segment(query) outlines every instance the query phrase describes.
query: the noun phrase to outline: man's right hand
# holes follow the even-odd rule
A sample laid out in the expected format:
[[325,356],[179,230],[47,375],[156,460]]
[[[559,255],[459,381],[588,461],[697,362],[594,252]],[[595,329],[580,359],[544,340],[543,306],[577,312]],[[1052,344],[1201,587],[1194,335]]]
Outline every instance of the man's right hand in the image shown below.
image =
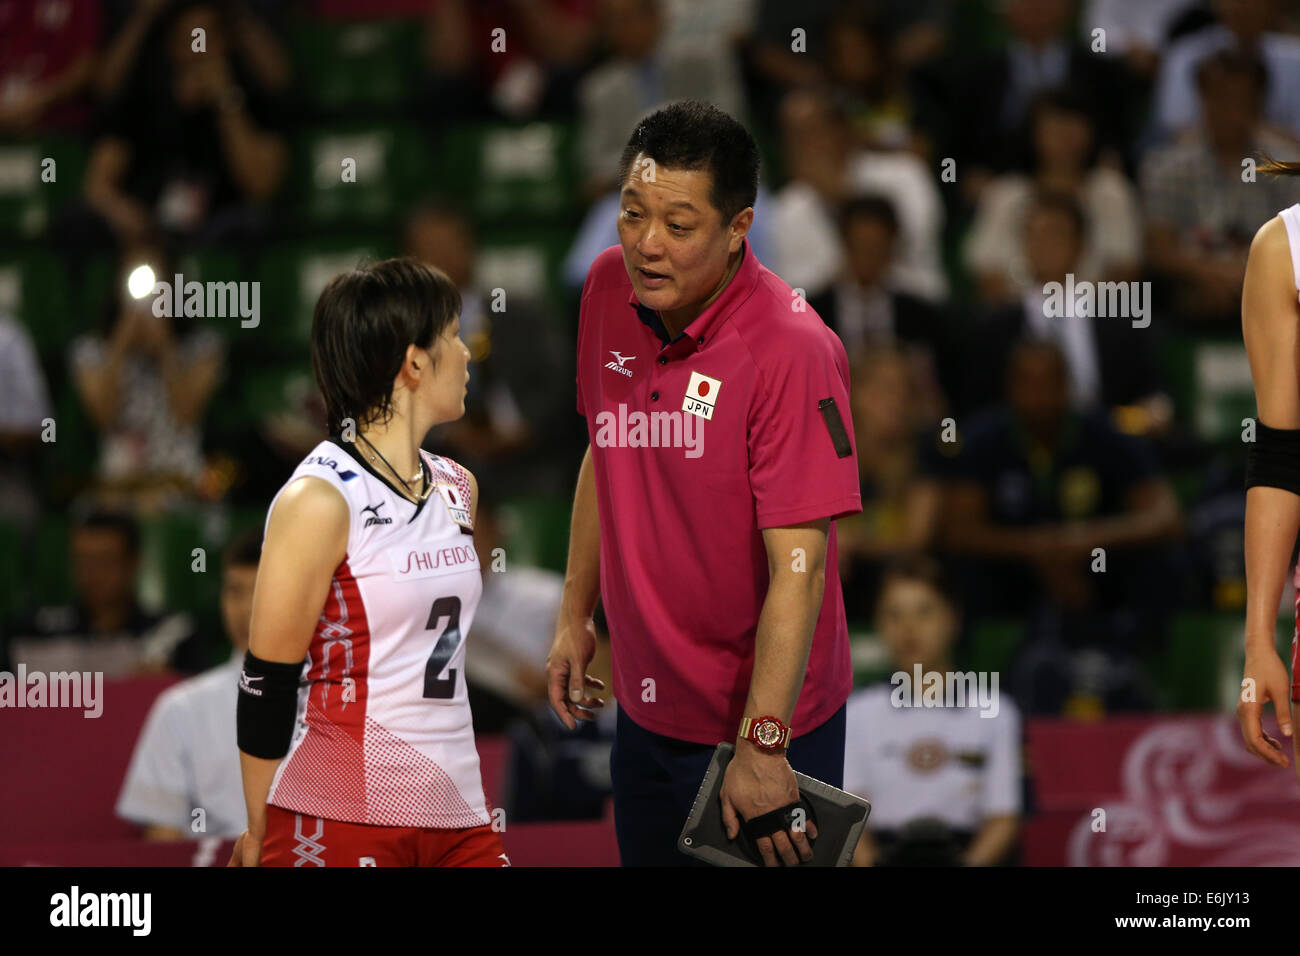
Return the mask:
[[606,689],[603,682],[587,674],[587,668],[595,654],[597,640],[594,623],[590,617],[561,611],[556,627],[556,633],[547,662],[548,695],[551,706],[564,725],[571,730],[576,729],[578,720],[595,720],[595,710],[603,706],[603,700],[585,695],[588,688],[598,691]]
[[1262,647],[1257,651],[1247,647],[1241,695],[1236,709],[1246,746],[1249,751],[1267,762],[1284,769],[1290,765],[1287,755],[1279,742],[1264,732],[1262,726],[1263,705],[1269,701],[1273,702],[1280,727],[1286,736],[1292,736],[1290,705],[1290,682],[1286,666],[1273,647]]

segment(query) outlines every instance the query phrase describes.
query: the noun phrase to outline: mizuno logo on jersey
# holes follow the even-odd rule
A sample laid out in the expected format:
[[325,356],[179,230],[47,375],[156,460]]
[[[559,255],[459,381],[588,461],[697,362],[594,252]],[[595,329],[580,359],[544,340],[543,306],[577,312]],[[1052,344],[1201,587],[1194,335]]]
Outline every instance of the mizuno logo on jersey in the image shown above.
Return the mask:
[[362,513],[370,512],[372,516],[366,519],[364,527],[368,527],[372,525],[385,525],[394,523],[392,517],[380,517],[377,510],[386,503],[382,500],[378,503],[361,508]]
[[606,364],[605,368],[612,370],[627,377],[632,377],[633,373],[631,369],[625,367],[626,362],[636,359],[635,355],[624,356],[619,352],[611,350],[609,354],[613,355],[616,361],[612,361]]

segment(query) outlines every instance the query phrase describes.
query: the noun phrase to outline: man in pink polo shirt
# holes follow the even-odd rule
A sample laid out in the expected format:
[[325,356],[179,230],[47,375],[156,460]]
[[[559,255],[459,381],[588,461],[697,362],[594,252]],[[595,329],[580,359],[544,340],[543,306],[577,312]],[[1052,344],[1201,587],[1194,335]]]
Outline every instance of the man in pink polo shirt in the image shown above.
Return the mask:
[[[620,246],[604,250],[589,270],[581,302],[577,364],[578,410],[586,417],[590,441],[575,495],[564,600],[549,661],[550,703],[568,727],[593,716],[603,685],[585,673],[596,647],[592,613],[602,597],[611,640],[618,722],[611,766],[620,854],[625,866],[689,863],[675,845],[716,744],[737,741],[722,789],[723,818],[733,838],[740,824],[798,800],[794,768],[839,787],[844,759],[844,705],[852,685],[845,616],[836,560],[834,519],[860,510],[846,355],[840,341],[790,287],[756,260],[746,239],[752,220],[760,160],[755,142],[742,125],[710,105],[688,101],[664,108],[638,124],[621,157]],[[756,842],[768,865],[793,864],[810,857],[809,832],[777,829]]]

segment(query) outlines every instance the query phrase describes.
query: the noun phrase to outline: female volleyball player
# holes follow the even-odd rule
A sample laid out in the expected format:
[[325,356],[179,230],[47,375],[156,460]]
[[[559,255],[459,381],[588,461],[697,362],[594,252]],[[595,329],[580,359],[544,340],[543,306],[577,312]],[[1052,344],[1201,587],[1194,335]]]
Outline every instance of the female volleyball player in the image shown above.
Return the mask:
[[454,462],[420,450],[429,428],[463,415],[470,353],[459,337],[460,296],[448,277],[411,259],[386,260],[337,277],[324,289],[314,311],[311,348],[313,370],[327,406],[331,434],[297,468],[270,504],[253,604],[250,644],[240,681],[236,719],[249,827],[236,844],[230,865],[509,865],[485,805],[464,677],[465,640],[483,587],[471,534],[478,490],[473,476]]
[[[1300,701],[1300,673],[1297,668],[1300,645],[1300,622],[1292,642],[1291,678],[1275,646],[1275,622],[1285,576],[1300,525],[1300,264],[1300,207],[1299,203],[1284,210],[1259,229],[1250,248],[1243,289],[1242,310],[1243,331],[1257,402],[1256,438],[1248,449],[1246,480],[1245,552],[1247,587],[1244,678],[1237,711],[1248,751],[1284,769],[1290,763],[1282,745],[1261,729],[1263,703],[1272,701],[1282,733],[1290,738],[1300,774],[1300,750],[1293,732],[1295,703]],[[1275,175],[1300,175],[1300,163],[1269,162],[1259,168]],[[1300,608],[1300,565],[1292,577],[1297,587],[1297,612]]]

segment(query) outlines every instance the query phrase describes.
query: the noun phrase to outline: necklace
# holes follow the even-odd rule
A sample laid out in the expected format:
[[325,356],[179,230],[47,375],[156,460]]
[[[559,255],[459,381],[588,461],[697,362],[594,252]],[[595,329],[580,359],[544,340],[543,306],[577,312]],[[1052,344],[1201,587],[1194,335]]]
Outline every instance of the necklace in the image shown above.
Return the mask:
[[411,487],[414,482],[426,477],[422,460],[420,462],[418,471],[410,480],[404,479],[365,435],[359,435],[375,454],[367,454],[371,462],[381,461],[388,467],[390,471],[406,488],[409,494],[415,496],[418,501],[423,502],[428,496],[430,489],[426,479],[422,492],[416,492]]

